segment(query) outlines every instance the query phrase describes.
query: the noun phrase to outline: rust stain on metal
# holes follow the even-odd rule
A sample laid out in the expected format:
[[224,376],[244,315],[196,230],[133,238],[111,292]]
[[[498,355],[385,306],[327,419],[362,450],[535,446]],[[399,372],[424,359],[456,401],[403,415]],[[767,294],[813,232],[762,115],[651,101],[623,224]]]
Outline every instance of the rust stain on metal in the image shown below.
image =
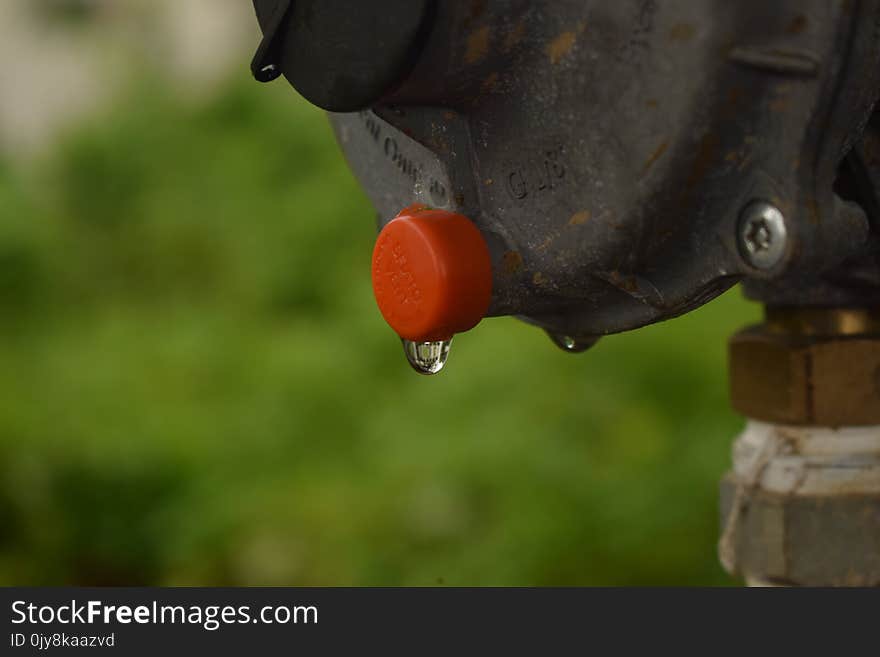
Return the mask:
[[576,41],[576,33],[573,31],[565,31],[560,34],[551,41],[546,47],[546,51],[550,60],[551,64],[557,64],[564,56],[570,52]]
[[572,226],[581,225],[585,223],[590,219],[591,215],[590,210],[582,210],[572,215],[568,222],[569,225]]
[[502,270],[505,275],[513,275],[521,269],[523,265],[523,259],[520,253],[516,251],[506,251],[502,257]]
[[539,252],[545,251],[553,242],[557,236],[556,233],[552,233],[546,237],[542,243],[537,246],[535,250]]
[[489,45],[490,29],[488,25],[477,29],[470,34],[467,40],[466,49],[464,59],[465,63],[470,64],[475,64],[484,59],[487,55],[489,51]]
[[802,15],[797,15],[799,16],[794,17],[787,27],[786,32],[790,34],[799,34],[803,32],[807,28],[808,24],[808,20],[806,16]]
[[612,270],[607,277],[608,282],[618,288],[629,293],[639,292],[638,280],[633,276],[625,276],[616,270]]
[[506,276],[512,276],[522,268],[522,257],[518,251],[505,251],[501,258],[501,271]]
[[653,165],[666,151],[669,145],[668,141],[663,141],[651,154],[644,164],[640,176],[644,176]]

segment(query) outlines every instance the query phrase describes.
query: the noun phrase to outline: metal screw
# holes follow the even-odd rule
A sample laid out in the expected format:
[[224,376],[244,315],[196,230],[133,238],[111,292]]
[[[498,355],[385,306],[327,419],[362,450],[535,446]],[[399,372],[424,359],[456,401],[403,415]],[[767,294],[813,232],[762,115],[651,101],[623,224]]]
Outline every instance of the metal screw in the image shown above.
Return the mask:
[[741,213],[738,228],[738,244],[741,255],[747,263],[756,268],[764,270],[770,269],[780,262],[786,250],[787,232],[783,215],[775,206],[763,201],[753,201],[746,206]]

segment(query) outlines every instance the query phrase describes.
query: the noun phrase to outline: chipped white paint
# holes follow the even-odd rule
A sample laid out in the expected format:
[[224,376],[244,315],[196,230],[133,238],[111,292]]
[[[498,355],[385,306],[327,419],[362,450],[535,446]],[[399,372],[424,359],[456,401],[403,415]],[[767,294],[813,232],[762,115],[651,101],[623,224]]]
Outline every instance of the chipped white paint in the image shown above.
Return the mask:
[[[838,495],[880,493],[880,426],[828,428],[824,427],[775,425],[749,419],[744,430],[735,441],[733,448],[733,471],[736,481],[736,493],[718,545],[719,560],[728,572],[736,571],[736,528],[749,491],[758,490],[789,496],[816,496],[831,497]],[[772,584],[758,576],[745,574],[749,586],[762,586]]]
[[[855,493],[880,492],[880,426],[830,428],[802,426],[779,426],[753,420],[749,420],[745,429],[733,445],[733,470],[740,481],[753,481],[757,487],[769,492],[791,495],[829,495]],[[765,461],[758,473],[755,468],[761,460]]]

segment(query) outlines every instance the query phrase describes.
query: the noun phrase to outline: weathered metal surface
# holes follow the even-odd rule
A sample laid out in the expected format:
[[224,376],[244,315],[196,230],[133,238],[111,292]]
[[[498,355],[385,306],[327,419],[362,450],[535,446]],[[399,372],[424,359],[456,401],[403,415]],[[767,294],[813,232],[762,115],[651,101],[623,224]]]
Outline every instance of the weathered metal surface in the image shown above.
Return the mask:
[[[743,277],[770,278],[833,267],[864,246],[869,227],[863,211],[841,203],[832,190],[839,161],[868,114],[875,95],[878,65],[872,3],[785,2],[769,3],[679,2],[441,2],[419,57],[407,79],[364,112],[331,117],[345,153],[385,221],[410,202],[421,201],[468,214],[493,244],[494,292],[491,314],[517,314],[559,335],[596,335],[628,329],[681,313],[701,304]],[[767,200],[780,209],[789,223],[789,243],[775,267],[760,271],[743,260],[737,245],[737,221],[742,208],[754,200]]]

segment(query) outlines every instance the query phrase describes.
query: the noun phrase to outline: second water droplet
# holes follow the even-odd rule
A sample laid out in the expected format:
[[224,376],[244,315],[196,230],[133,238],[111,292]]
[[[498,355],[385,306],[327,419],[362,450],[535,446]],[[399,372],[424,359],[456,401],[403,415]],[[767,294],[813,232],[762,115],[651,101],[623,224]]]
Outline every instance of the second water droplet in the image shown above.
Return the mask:
[[415,371],[421,374],[428,375],[436,374],[442,370],[447,361],[452,339],[439,341],[418,341],[402,340],[404,350],[408,361]]
[[566,335],[557,334],[547,331],[548,335],[554,343],[564,351],[571,353],[580,353],[592,347],[599,340],[598,336],[593,336],[577,337]]

